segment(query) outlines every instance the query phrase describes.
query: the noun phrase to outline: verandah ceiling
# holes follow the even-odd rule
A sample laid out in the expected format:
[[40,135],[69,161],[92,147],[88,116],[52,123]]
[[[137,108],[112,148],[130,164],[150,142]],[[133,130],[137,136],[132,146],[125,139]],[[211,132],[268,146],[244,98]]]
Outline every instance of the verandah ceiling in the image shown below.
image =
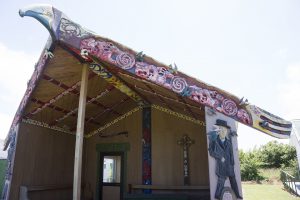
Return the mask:
[[[22,118],[26,120],[32,120],[61,128],[72,133],[76,131],[77,116],[77,112],[79,97],[81,74],[83,64],[67,50],[58,45],[53,52],[54,57],[48,62],[35,89],[32,94],[24,112]],[[137,102],[132,99],[101,77],[89,69],[89,77],[86,109],[85,126],[85,135],[90,133],[139,106]],[[195,119],[203,119],[204,115],[203,108],[190,100],[184,100],[181,96],[166,89],[137,77],[131,76],[123,72],[118,71],[113,74],[126,85],[143,98],[146,102],[164,107],[168,109],[188,116]]]

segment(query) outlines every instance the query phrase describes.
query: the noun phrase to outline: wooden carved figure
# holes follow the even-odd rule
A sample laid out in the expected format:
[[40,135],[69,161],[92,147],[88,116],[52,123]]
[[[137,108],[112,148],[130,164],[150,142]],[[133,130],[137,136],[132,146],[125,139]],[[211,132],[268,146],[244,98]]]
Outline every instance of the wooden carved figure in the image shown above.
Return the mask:
[[227,122],[223,120],[217,119],[215,126],[215,132],[210,137],[209,151],[210,155],[216,159],[216,175],[218,176],[217,187],[215,194],[215,199],[220,199],[224,186],[227,176],[230,181],[231,187],[235,194],[238,199],[242,199],[239,193],[237,182],[235,177],[234,168],[234,159],[232,149],[231,137],[230,132],[231,134],[230,128],[227,124]]

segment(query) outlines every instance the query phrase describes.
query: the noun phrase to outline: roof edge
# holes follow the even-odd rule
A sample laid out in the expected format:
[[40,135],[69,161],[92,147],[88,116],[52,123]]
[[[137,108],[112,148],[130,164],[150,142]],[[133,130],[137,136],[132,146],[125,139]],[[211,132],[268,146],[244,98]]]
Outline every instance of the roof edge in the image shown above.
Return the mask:
[[17,125],[20,121],[22,117],[22,115],[29,101],[31,96],[37,85],[38,81],[39,81],[47,63],[53,56],[52,52],[55,48],[56,44],[52,39],[52,37],[49,37],[47,42],[43,50],[37,63],[36,63],[34,71],[32,75],[27,84],[27,88],[23,97],[21,101],[14,117],[8,133],[4,141],[4,145],[3,150],[6,150],[8,147],[13,134],[15,134],[15,129]]
[[178,71],[176,67],[168,66],[156,61],[152,58],[144,55],[143,52],[138,53],[112,40],[98,36],[98,35],[84,28],[71,20],[63,13],[50,5],[33,5],[19,11],[21,16],[29,16],[35,18],[47,28],[53,40],[66,45],[71,50],[87,62],[93,62],[95,61],[107,63],[111,67],[121,72],[125,72],[131,75],[153,83],[176,93],[184,98],[192,100],[202,106],[210,107],[214,111],[219,112],[239,122],[272,136],[279,138],[289,138],[291,132],[292,126],[291,122],[282,119],[254,105],[250,104],[247,100],[239,98],[225,91],[207,84]]

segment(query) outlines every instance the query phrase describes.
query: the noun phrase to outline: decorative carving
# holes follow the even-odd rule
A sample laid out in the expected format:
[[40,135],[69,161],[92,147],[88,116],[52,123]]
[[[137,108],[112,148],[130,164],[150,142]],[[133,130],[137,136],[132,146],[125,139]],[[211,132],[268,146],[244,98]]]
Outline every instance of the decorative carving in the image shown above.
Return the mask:
[[137,102],[138,102],[139,105],[144,105],[148,102],[146,102],[133,90],[129,87],[120,79],[116,76],[110,73],[106,68],[101,65],[94,62],[90,64],[89,63],[89,67],[97,73],[98,75],[123,93],[125,94]]
[[235,163],[234,162],[234,158],[231,140],[231,128],[227,124],[227,122],[219,119],[217,119],[213,131],[209,132],[210,136],[209,137],[209,152],[211,156],[215,158],[216,162],[216,174],[218,178],[217,187],[215,193],[215,199],[221,199],[221,195],[223,190],[226,179],[229,178],[232,190],[233,190],[237,198],[242,199],[242,197],[240,196],[238,187],[235,176],[234,167]]
[[189,148],[193,143],[194,145],[195,141],[191,139],[187,134],[183,135],[181,139],[177,141],[178,145],[182,146],[183,148],[183,160],[184,178],[184,185],[190,185],[189,168]]
[[144,60],[145,53],[144,55],[143,51],[142,51],[138,53],[137,53],[135,57],[136,61],[141,62],[145,61]]
[[[142,134],[143,146],[142,144],[143,151],[142,155],[143,159],[142,166],[142,180],[144,185],[151,185],[152,183],[152,165],[151,144],[151,107],[145,107],[143,108],[142,117]],[[142,191],[144,192],[142,193],[149,194],[153,191],[146,189]]]
[[79,38],[81,37],[90,35],[88,31],[84,30],[81,26],[66,18],[61,18],[60,27],[60,31],[61,35],[60,35],[63,40],[65,40],[73,38]]
[[222,190],[221,200],[236,200],[236,197],[233,192],[231,188],[229,187],[224,187],[223,192]]

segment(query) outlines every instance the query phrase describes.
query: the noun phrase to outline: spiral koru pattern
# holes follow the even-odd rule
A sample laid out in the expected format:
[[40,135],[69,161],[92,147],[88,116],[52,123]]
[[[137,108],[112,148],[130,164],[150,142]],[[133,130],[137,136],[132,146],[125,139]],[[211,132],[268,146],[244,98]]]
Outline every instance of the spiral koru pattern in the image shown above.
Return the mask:
[[174,92],[178,93],[182,93],[185,89],[187,86],[187,84],[184,78],[178,77],[176,77],[176,76],[172,78],[171,83],[171,87]]
[[229,99],[224,99],[222,103],[222,107],[224,114],[231,116],[235,116],[237,114],[237,110],[238,110],[235,102]]
[[123,69],[127,70],[132,68],[134,66],[135,62],[135,60],[133,56],[127,53],[123,53],[123,52],[117,56],[116,59],[117,65]]

